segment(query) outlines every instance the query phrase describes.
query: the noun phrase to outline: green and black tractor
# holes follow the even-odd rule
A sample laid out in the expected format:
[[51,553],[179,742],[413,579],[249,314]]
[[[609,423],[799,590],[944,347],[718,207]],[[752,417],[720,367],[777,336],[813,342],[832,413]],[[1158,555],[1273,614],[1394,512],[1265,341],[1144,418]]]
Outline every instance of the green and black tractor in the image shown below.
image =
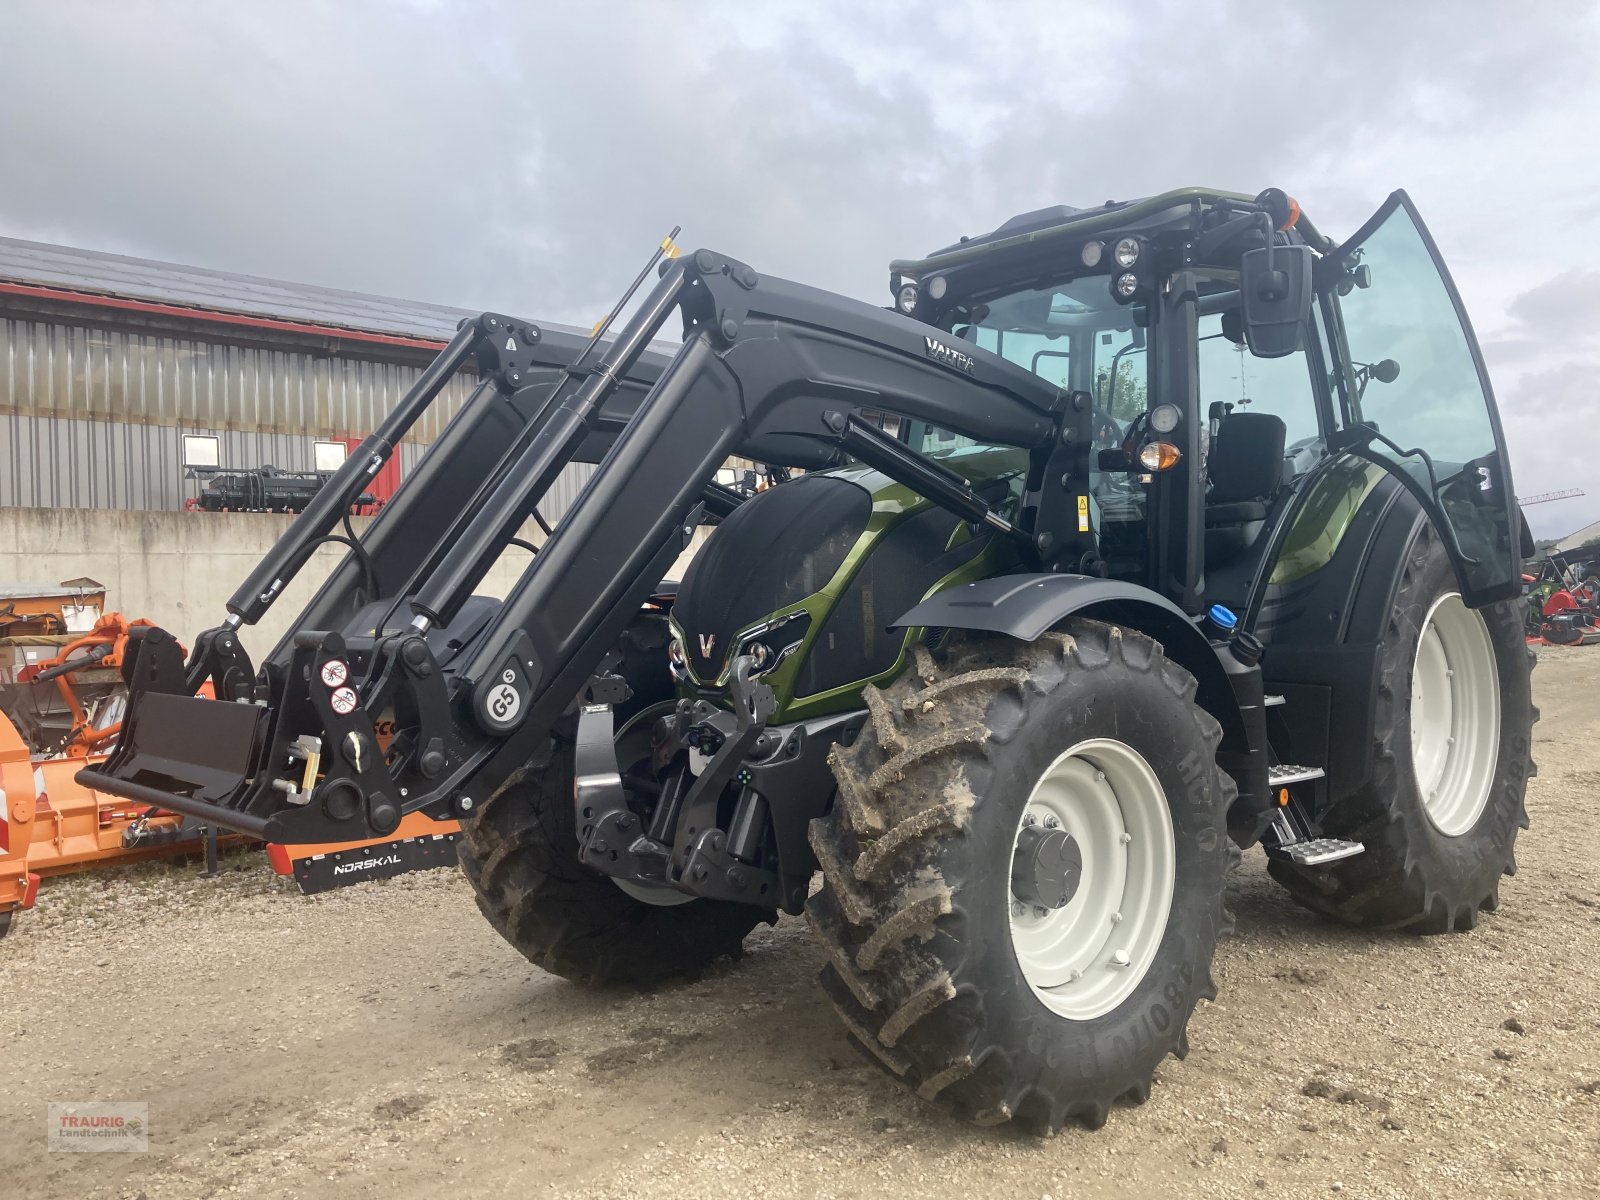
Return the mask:
[[[892,305],[883,309],[776,278],[706,249],[680,256],[668,238],[629,293],[659,275],[629,320],[587,339],[492,313],[473,319],[295,523],[184,659],[170,634],[145,630],[126,663],[131,709],[115,757],[79,777],[95,787],[279,842],[387,837],[408,813],[461,821],[460,860],[486,917],[529,960],[575,981],[652,983],[735,953],[756,924],[803,912],[826,953],[821,989],[858,1045],[919,1095],[978,1123],[1101,1124],[1116,1101],[1142,1101],[1211,981],[1230,869],[1254,845],[1295,901],[1348,924],[1429,933],[1471,929],[1515,864],[1534,717],[1518,596],[1526,540],[1489,379],[1458,295],[1410,199],[1397,191],[1359,233],[1335,244],[1287,196],[1190,189],[1094,209],[1043,209],[891,270]],[[258,670],[239,646],[238,628],[261,618],[449,378],[475,361],[482,383]],[[537,546],[522,533],[560,472],[574,460],[598,464],[579,497]],[[771,486],[736,492],[715,482],[730,455],[760,462]],[[525,562],[504,598],[477,595],[493,564],[511,554]],[[701,526],[714,526],[680,582],[665,577]],[[650,345],[676,313],[683,343],[669,358]]]

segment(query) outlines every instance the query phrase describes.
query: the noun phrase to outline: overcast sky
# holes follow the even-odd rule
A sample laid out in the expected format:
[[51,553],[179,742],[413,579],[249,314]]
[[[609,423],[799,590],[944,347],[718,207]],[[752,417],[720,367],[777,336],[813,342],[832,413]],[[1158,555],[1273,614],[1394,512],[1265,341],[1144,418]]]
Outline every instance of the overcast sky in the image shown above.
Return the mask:
[[1242,191],[1283,186],[1333,238],[1345,236],[1396,186],[1408,189],[1431,226],[1474,316],[1505,414],[1520,494],[1582,486],[1589,495],[1528,510],[1538,535],[1562,534],[1600,515],[1600,335],[1600,22],[1594,5],[1532,2],[1140,3],[641,2],[535,3],[163,3],[0,0],[0,234],[580,324],[599,318],[665,230],[681,222],[685,245],[710,245],[768,271],[886,303],[888,259],[921,253],[1047,203],[1093,204],[1196,183]]

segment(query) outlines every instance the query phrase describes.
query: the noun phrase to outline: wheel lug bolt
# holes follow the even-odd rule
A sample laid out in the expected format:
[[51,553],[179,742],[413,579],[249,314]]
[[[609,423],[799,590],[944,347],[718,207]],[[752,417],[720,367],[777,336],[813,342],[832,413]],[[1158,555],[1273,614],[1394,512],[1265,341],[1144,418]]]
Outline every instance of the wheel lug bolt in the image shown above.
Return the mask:
[[1097,770],[1095,773],[1095,780],[1102,783],[1106,781],[1106,776],[1104,772]]
[[1128,966],[1131,960],[1127,952],[1120,949],[1112,953],[1109,961],[1109,965],[1120,968]]
[[1045,827],[1049,829],[1055,829],[1059,828],[1060,824],[1059,820],[1055,816],[1051,815],[1045,818],[1044,823]]
[[1068,972],[1068,982],[1075,982],[1081,978],[1082,972],[1075,967]]
[[1013,901],[1011,907],[1012,915],[1016,917],[1021,917],[1025,915],[1026,911],[1026,906],[1020,901]]
[[1022,823],[1024,827],[1030,827],[1038,823],[1037,817],[1033,814],[1029,813],[1024,815]]
[[1119,835],[1119,843],[1123,845],[1127,845],[1131,843],[1132,839],[1131,834],[1124,832]]
[[1110,920],[1112,924],[1120,924],[1123,919],[1121,912],[1116,912],[1111,915]]
[[1036,905],[1034,908],[1034,916],[1041,918],[1048,916],[1049,911],[1046,907]]

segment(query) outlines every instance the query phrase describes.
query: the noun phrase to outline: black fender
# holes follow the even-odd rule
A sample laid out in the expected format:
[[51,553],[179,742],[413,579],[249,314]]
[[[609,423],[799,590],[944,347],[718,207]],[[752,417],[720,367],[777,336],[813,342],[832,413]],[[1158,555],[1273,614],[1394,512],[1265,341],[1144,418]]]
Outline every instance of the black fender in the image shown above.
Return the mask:
[[1374,767],[1373,697],[1377,689],[1385,631],[1413,543],[1430,519],[1409,491],[1391,477],[1384,479],[1364,502],[1328,563],[1300,581],[1267,585],[1254,628],[1267,647],[1262,662],[1268,690],[1285,696],[1287,703],[1274,711],[1268,735],[1283,761],[1325,764],[1326,778],[1311,785],[1315,800],[1312,816],[1318,821],[1333,803],[1368,786]]
[[1076,615],[1136,629],[1160,643],[1166,656],[1183,667],[1197,680],[1196,701],[1220,723],[1223,734],[1218,760],[1239,785],[1239,799],[1230,812],[1229,827],[1241,845],[1254,840],[1271,803],[1265,768],[1265,746],[1252,746],[1241,707],[1216,649],[1185,612],[1158,592],[1129,582],[1072,574],[1013,574],[957,585],[929,597],[902,615],[890,628],[941,628],[1002,634],[1031,642],[1066,618]]

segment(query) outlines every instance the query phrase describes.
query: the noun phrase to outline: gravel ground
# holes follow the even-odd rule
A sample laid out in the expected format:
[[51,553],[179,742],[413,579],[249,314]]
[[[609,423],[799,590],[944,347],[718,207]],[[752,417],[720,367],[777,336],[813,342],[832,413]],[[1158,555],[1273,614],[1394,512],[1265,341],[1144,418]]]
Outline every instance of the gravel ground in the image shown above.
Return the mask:
[[[1542,773],[1529,790],[1533,829],[1519,842],[1520,871],[1474,933],[1428,939],[1347,931],[1289,904],[1252,853],[1231,889],[1240,931],[1218,951],[1219,1000],[1196,1013],[1190,1058],[1164,1066],[1149,1105],[1117,1111],[1099,1133],[1072,1128],[1053,1140],[961,1127],[903,1093],[853,1051],[812,981],[821,960],[799,920],[754,935],[743,962],[722,964],[700,981],[647,993],[582,990],[532,969],[481,920],[459,875],[443,870],[306,899],[281,885],[257,856],[235,857],[222,881],[200,881],[182,864],[52,882],[0,948],[0,1056],[7,1085],[0,1097],[0,1182],[16,1197],[429,1196],[845,1197],[850,1196],[1052,1197],[1191,1196],[1600,1196],[1600,829],[1599,648],[1545,651],[1534,680],[1544,719],[1535,732]],[[149,1103],[151,1150],[143,1155],[45,1153],[44,1104],[61,1099],[128,1099]]]

